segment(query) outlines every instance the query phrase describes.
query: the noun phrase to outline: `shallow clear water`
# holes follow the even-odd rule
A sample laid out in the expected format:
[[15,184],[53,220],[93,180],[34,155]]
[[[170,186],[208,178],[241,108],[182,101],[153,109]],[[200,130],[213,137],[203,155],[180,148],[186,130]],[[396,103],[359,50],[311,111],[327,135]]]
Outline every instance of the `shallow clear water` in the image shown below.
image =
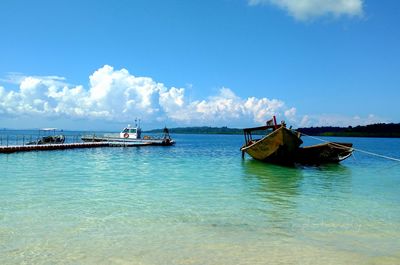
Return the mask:
[[[174,135],[178,145],[171,147],[106,148],[0,154],[0,264],[400,264],[400,163],[357,153],[339,165],[289,168],[261,163],[248,157],[242,161],[239,149],[243,140],[243,136],[203,135]],[[353,142],[357,148],[400,158],[400,139],[342,138],[336,140]]]

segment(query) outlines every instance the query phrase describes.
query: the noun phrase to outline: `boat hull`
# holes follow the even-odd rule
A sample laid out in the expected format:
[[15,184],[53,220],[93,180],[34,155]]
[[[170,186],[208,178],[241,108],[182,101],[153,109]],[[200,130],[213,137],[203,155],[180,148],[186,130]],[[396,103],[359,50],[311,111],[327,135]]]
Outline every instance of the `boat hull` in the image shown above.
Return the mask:
[[316,165],[327,163],[338,163],[350,157],[353,151],[352,144],[350,143],[342,143],[330,142],[316,145],[299,148],[296,155],[295,162],[303,164]]
[[128,145],[136,144],[141,145],[147,145],[166,146],[170,146],[175,144],[175,141],[171,139],[151,139],[153,138],[147,139],[133,139],[127,138],[109,137],[85,136],[80,139],[85,142],[106,142],[120,144],[126,143]]
[[284,164],[293,162],[296,156],[296,152],[301,144],[302,144],[302,140],[300,139],[299,135],[286,128],[282,126],[275,130],[261,139],[249,142],[247,145],[242,147],[240,151],[245,152],[255,159],[261,161],[277,163],[282,163]]

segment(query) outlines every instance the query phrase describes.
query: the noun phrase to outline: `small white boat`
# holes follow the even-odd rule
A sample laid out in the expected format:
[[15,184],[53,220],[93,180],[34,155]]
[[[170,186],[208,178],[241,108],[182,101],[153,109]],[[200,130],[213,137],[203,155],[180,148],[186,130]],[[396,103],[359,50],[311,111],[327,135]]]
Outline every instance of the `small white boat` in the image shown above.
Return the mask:
[[129,125],[120,132],[120,138],[129,139],[141,139],[141,128],[137,126],[133,128]]
[[88,135],[81,138],[83,142],[106,142],[119,144],[124,143],[131,145],[156,145],[169,146],[175,144],[175,141],[171,139],[168,129],[164,127],[164,134],[162,138],[156,138],[147,136],[141,137],[142,132],[140,127],[136,123],[134,128],[129,125],[122,130],[119,134],[119,137],[111,136],[104,136]]

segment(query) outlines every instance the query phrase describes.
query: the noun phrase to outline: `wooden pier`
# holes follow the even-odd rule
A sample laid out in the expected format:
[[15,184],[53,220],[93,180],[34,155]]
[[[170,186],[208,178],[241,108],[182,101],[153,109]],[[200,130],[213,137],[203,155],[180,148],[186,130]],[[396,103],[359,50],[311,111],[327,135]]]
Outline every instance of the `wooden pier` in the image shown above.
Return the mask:
[[75,143],[49,144],[35,145],[18,145],[0,146],[0,153],[12,153],[16,152],[37,151],[62,150],[69,149],[86,148],[109,147],[129,147],[142,146],[151,145],[151,143],[143,142],[138,143],[120,142],[77,142]]

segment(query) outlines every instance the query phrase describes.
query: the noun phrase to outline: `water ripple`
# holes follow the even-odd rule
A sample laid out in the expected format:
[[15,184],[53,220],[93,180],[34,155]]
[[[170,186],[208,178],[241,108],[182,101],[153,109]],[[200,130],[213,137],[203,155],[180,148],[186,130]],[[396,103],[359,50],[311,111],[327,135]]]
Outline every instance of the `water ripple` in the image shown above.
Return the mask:
[[[266,164],[250,159],[242,160],[238,149],[242,141],[242,136],[177,136],[178,143],[175,147],[129,148],[104,148],[43,152],[20,153],[0,156],[0,264],[52,264],[56,263],[89,264],[101,263],[122,264],[264,264],[265,260],[283,264],[373,264],[399,264],[400,221],[399,170],[395,167],[388,167],[386,163],[363,157],[337,165],[289,168]],[[373,139],[354,140],[356,145],[372,151],[376,144]],[[398,139],[385,146],[394,156],[398,154]],[[370,172],[370,168],[383,170]]]

